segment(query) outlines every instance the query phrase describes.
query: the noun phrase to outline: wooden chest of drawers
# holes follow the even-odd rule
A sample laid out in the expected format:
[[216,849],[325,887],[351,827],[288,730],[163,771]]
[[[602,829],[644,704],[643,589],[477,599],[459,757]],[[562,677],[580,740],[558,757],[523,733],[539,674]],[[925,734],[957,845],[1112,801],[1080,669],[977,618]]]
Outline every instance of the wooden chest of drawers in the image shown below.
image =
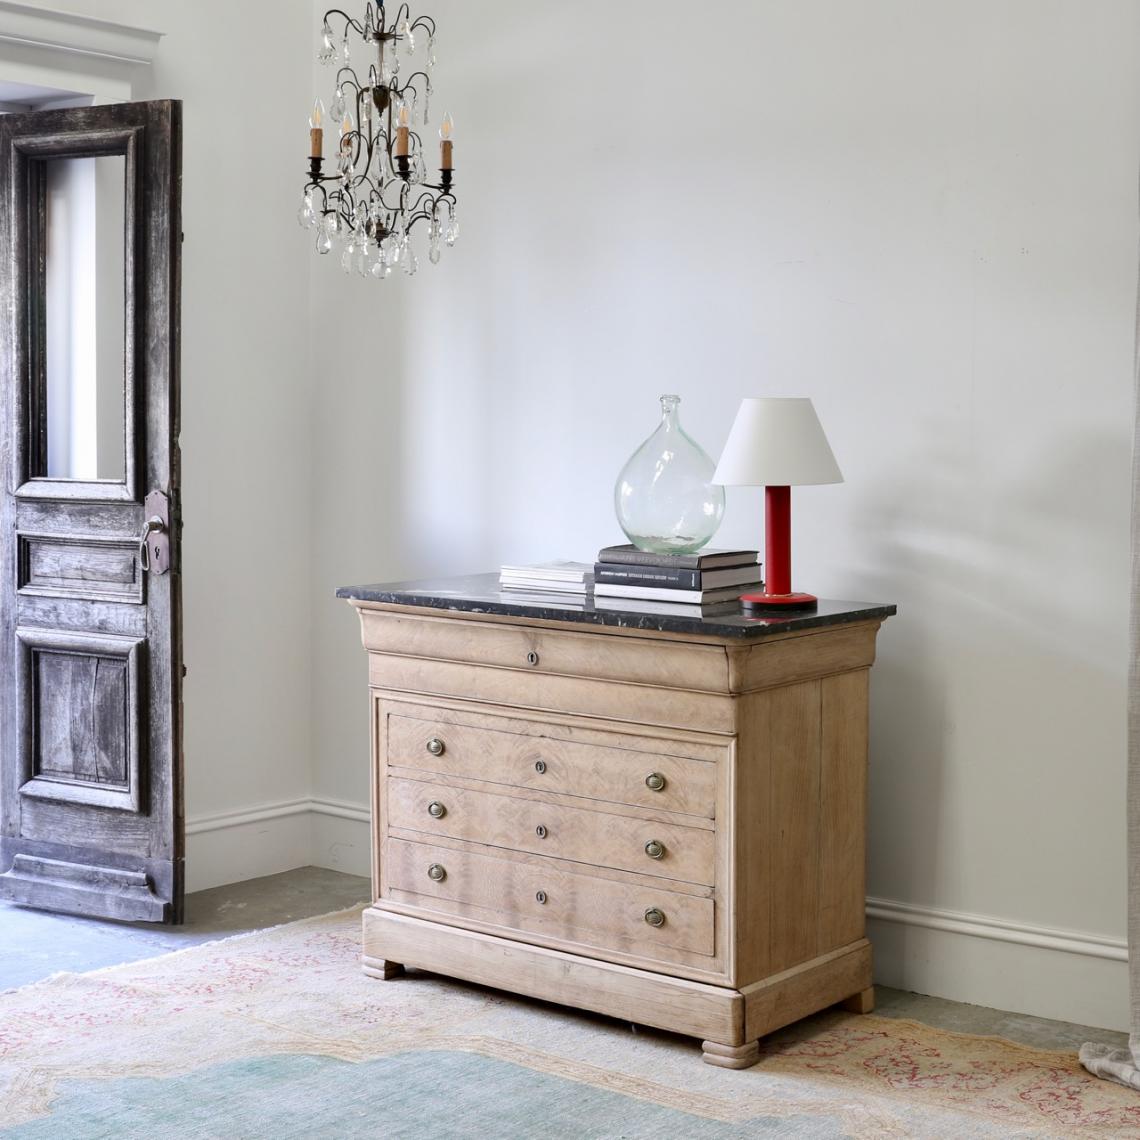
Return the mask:
[[709,1063],[740,1068],[755,1062],[760,1036],[839,1000],[870,1009],[871,951],[864,936],[867,685],[878,626],[894,607],[853,606],[775,623],[694,624],[694,629],[626,628],[552,613],[503,604],[504,613],[465,612],[413,588],[365,587],[342,590],[359,610],[370,666],[373,748],[374,902],[364,915],[364,962],[367,973],[391,979],[405,964],[696,1036]]

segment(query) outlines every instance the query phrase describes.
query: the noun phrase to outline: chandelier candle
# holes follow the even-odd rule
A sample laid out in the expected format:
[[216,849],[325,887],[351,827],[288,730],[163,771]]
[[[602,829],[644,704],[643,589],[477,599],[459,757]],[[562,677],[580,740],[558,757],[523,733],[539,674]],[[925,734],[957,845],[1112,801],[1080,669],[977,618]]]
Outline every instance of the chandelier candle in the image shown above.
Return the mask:
[[319,163],[323,155],[323,130],[322,126],[323,116],[323,106],[319,98],[314,101],[314,107],[309,119],[310,133],[310,159],[318,160],[318,174],[319,172]]
[[442,171],[450,172],[453,168],[453,138],[454,124],[450,113],[445,113],[439,131],[441,143],[440,149],[441,153],[440,167]]
[[401,157],[407,157],[409,153],[409,115],[407,105],[401,104],[398,117],[396,148],[396,156]]
[[359,19],[338,8],[326,12],[321,25],[318,62],[336,70],[329,113],[341,129],[334,170],[323,170],[323,106],[318,98],[310,118],[309,173],[297,219],[303,228],[314,230],[317,253],[326,254],[339,247],[343,270],[382,280],[400,267],[409,275],[417,272],[419,262],[410,237],[417,226],[426,223],[430,261],[439,262],[443,246],[453,246],[458,235],[453,169],[452,120],[446,115],[440,127],[441,150],[438,180],[432,181],[418,129],[428,126],[436,60],[436,24],[429,16],[414,17],[407,2],[393,9],[368,0]]

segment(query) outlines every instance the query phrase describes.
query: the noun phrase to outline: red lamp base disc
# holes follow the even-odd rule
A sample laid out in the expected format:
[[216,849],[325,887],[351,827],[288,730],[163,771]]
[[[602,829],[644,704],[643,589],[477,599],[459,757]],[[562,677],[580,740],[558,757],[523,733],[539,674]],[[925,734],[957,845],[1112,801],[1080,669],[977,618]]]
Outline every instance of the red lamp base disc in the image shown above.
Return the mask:
[[805,593],[795,592],[786,594],[749,593],[740,596],[741,605],[745,612],[761,609],[785,609],[808,608],[814,607],[818,600],[816,596]]

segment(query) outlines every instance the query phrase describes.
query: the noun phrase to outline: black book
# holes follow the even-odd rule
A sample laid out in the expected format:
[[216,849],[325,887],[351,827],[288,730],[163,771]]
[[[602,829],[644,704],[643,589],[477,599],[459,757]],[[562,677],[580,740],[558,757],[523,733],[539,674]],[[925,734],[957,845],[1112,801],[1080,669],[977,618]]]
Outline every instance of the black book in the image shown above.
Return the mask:
[[752,585],[760,579],[760,565],[754,561],[740,566],[702,570],[668,566],[650,566],[616,563],[597,563],[594,568],[594,580],[596,584],[611,584],[697,591],[707,591],[726,587]]
[[643,551],[630,544],[605,547],[598,553],[597,563],[622,564],[695,570],[721,569],[756,564],[760,553],[755,550],[730,551],[726,550],[706,550],[690,554],[660,554]]

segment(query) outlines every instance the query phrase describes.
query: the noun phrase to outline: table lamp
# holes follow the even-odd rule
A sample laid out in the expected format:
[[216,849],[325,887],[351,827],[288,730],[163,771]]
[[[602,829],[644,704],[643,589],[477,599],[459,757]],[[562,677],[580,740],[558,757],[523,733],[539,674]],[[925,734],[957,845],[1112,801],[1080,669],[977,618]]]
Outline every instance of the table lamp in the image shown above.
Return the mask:
[[743,608],[810,608],[817,602],[816,596],[791,589],[791,512],[790,489],[792,485],[813,485],[843,482],[843,478],[809,398],[749,398],[743,399],[713,478],[714,483],[729,485],[765,485],[766,529],[765,592],[740,595]]

